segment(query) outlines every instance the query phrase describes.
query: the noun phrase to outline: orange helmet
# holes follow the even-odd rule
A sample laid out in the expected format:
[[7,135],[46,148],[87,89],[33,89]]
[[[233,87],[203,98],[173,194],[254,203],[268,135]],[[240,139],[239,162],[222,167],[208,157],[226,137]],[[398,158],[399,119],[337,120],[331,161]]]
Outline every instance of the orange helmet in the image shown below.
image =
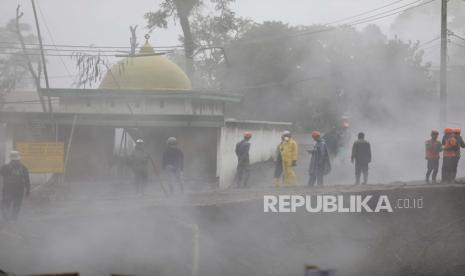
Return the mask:
[[461,128],[454,128],[453,131],[453,133],[460,134],[461,132]]
[[244,137],[245,138],[250,139],[252,137],[252,133],[248,131],[246,131],[246,133],[245,131],[243,135]]
[[319,131],[312,131],[311,136],[313,137],[311,138],[317,139],[315,138],[320,138],[321,135]]
[[454,129],[452,128],[445,128],[444,130],[444,134],[450,134],[454,132]]

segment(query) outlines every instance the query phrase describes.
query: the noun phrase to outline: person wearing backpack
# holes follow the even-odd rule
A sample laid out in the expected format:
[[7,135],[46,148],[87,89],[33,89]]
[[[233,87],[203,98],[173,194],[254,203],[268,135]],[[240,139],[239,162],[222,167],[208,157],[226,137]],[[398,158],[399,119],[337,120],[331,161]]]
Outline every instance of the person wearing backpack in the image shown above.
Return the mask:
[[30,181],[28,169],[21,163],[19,153],[16,151],[10,151],[10,162],[0,167],[0,174],[3,179],[3,185],[1,207],[3,217],[6,221],[17,220],[22,203],[24,195],[28,196],[30,193]]

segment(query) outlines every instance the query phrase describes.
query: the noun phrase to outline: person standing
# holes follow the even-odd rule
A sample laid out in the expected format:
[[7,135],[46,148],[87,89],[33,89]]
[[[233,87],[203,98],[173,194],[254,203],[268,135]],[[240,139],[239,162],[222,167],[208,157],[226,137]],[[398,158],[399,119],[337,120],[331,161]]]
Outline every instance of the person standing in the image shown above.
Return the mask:
[[358,135],[358,140],[354,142],[352,149],[351,162],[354,163],[355,161],[355,171],[356,185],[360,185],[360,178],[363,173],[363,184],[367,184],[369,165],[371,161],[372,157],[371,151],[371,147],[369,142],[365,140],[365,134],[361,131]]
[[137,194],[143,194],[147,185],[148,179],[148,175],[147,166],[150,159],[150,155],[145,152],[144,147],[144,141],[140,138],[136,140],[136,145],[133,153],[132,154],[130,159],[131,163],[131,167],[133,171],[134,177],[134,183],[136,190]]
[[455,180],[454,175],[454,166],[456,169],[455,161],[459,159],[457,159],[457,154],[460,154],[460,147],[458,144],[458,140],[455,134],[453,128],[444,128],[444,136],[442,140],[443,150],[443,160],[442,169],[441,174],[442,172],[442,177],[441,181],[445,183],[450,183]]
[[29,196],[30,192],[30,181],[28,169],[21,163],[19,153],[16,151],[10,151],[10,162],[0,167],[0,174],[3,178],[3,186],[1,208],[4,219],[8,221],[17,219],[20,211],[24,195]]
[[163,154],[163,158],[162,162],[163,168],[167,175],[169,180],[169,185],[170,193],[174,195],[175,187],[177,185],[181,193],[185,192],[184,191],[183,171],[184,167],[184,157],[183,152],[179,149],[176,137],[171,137],[167,139],[167,148]]
[[296,142],[292,137],[291,131],[285,131],[283,134],[284,140],[279,147],[282,160],[282,166],[284,178],[284,184],[287,186],[296,186],[296,175],[294,169],[297,165],[298,155],[298,146]]
[[252,133],[247,131],[248,132],[244,132],[243,139],[236,144],[235,151],[238,161],[236,173],[234,181],[235,187],[239,188],[243,187],[247,187],[248,182],[250,175],[250,158],[249,153],[251,145],[249,141],[252,137]]
[[309,168],[309,175],[310,175],[308,183],[309,187],[313,187],[315,183],[319,186],[324,186],[324,175],[328,174],[331,169],[329,153],[326,144],[322,138],[320,132],[314,130],[311,135],[313,139],[316,143],[312,150],[307,151],[312,155]]
[[436,184],[437,180],[436,181],[439,166],[440,152],[442,151],[442,147],[441,142],[438,141],[439,132],[434,129],[431,133],[431,139],[425,142],[425,158],[427,162],[426,183],[430,183],[429,179],[431,174],[433,184]]
[[453,135],[454,133],[457,142],[457,146],[455,150],[455,156],[452,158],[451,163],[451,178],[454,183],[456,179],[458,165],[461,155],[461,148],[465,148],[465,143],[462,136],[461,135],[461,128],[454,128],[453,131]]

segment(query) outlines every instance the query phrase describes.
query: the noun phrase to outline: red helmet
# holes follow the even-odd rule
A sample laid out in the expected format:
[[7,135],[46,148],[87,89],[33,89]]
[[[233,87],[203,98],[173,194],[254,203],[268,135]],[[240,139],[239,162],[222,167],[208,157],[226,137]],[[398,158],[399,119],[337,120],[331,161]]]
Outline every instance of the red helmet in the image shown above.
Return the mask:
[[312,131],[311,136],[313,137],[311,138],[317,139],[315,138],[320,138],[321,135],[319,131]]
[[445,128],[444,131],[445,134],[450,134],[454,132],[454,129],[452,128]]
[[246,133],[245,131],[243,135],[244,137],[245,138],[250,139],[252,137],[252,133],[248,131],[246,131]]

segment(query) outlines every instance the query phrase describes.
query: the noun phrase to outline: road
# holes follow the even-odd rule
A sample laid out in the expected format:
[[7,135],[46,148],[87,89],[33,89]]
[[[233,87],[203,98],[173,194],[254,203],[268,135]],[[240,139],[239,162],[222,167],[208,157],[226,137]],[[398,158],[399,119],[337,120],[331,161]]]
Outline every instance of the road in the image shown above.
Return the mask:
[[[58,197],[53,201],[37,204],[34,198],[29,199],[25,205],[19,221],[8,223],[2,222],[0,232],[0,268],[22,274],[45,272],[79,271],[84,275],[108,275],[112,272],[142,275],[191,275],[197,262],[199,275],[302,275],[303,264],[316,264],[324,268],[336,268],[341,275],[369,274],[391,275],[407,270],[420,273],[427,267],[432,274],[460,268],[465,260],[461,250],[465,249],[465,220],[463,216],[465,185],[426,185],[414,182],[357,186],[339,185],[310,189],[305,187],[285,188],[255,188],[251,189],[192,192],[167,198],[158,192],[143,196],[127,195],[118,197],[104,196],[84,199],[64,200]],[[303,211],[291,214],[263,214],[263,195],[275,195],[280,194],[312,195],[317,194],[385,194],[392,198],[407,197],[424,197],[426,208],[414,210],[402,210],[389,214],[309,214]],[[196,238],[193,230],[194,225],[200,230]],[[445,256],[450,256],[440,264],[437,262]],[[423,262],[430,263],[434,267],[422,266]]]

